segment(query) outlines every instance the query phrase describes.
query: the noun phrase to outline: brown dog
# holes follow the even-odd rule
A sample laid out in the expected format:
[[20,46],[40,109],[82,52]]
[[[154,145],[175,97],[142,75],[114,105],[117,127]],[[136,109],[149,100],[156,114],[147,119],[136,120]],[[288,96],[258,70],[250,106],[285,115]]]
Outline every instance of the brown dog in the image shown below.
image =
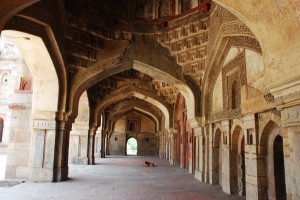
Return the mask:
[[148,162],[150,161],[145,161],[144,164],[144,166],[149,167],[154,167],[155,166],[154,163]]

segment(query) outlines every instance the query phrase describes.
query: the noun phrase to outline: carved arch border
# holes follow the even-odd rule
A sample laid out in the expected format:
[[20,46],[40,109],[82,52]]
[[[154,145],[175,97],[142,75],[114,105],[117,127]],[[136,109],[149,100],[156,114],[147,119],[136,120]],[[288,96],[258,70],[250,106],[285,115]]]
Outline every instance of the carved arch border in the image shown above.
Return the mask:
[[[259,116],[263,119],[259,122],[259,135],[258,142],[258,154],[266,154],[268,150],[268,146],[267,148],[268,143],[268,139],[270,134],[267,133],[271,131],[276,127],[280,129],[281,129],[281,119],[280,115],[275,112],[277,111],[270,111],[266,113],[262,113],[263,115],[267,115],[265,117],[261,116]],[[284,138],[288,137],[287,133],[281,130],[280,131],[280,135]]]
[[[208,69],[208,70],[205,74],[204,80],[203,99],[202,107],[204,112],[205,117],[209,118],[209,114],[211,110],[211,95],[212,95],[211,91],[212,91],[217,80],[218,76],[221,72],[223,68],[223,65],[231,48],[234,47],[240,47],[249,49],[259,53],[261,56],[261,50],[258,41],[254,38],[247,36],[229,36],[227,37],[223,37],[222,44],[217,48],[221,48],[223,45],[223,50],[221,54],[215,60],[213,65],[212,63],[212,66],[216,66]],[[215,121],[217,119],[221,119],[225,117],[225,116],[226,115],[221,112],[216,116],[212,118],[210,118],[211,121]],[[231,62],[234,63],[234,61],[239,55]],[[242,57],[240,61],[243,61]],[[232,115],[236,115],[234,112]]]

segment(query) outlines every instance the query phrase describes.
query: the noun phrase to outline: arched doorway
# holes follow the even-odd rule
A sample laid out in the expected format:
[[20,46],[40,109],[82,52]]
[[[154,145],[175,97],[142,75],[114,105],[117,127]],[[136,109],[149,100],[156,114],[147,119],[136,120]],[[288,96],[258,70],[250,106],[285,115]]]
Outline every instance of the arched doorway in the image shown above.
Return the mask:
[[[58,105],[59,86],[57,74],[52,60],[44,42],[43,38],[23,32],[9,30],[1,31],[1,34],[10,41],[13,47],[14,53],[19,62],[13,60],[11,64],[18,65],[14,67],[16,71],[10,75],[13,82],[10,85],[10,89],[14,98],[19,100],[14,101],[15,105],[23,105],[21,106],[11,106],[11,116],[17,116],[6,119],[11,122],[9,123],[15,125],[9,128],[10,133],[8,138],[6,132],[4,138],[12,147],[7,157],[6,173],[5,178],[14,178],[29,179],[39,181],[53,181],[53,151],[55,144],[55,115]],[[21,167],[30,173],[19,173],[15,169]],[[40,170],[40,175],[31,176],[33,170]],[[16,158],[23,157],[22,163]],[[23,148],[16,148],[14,143]],[[34,154],[34,157],[29,156]],[[19,131],[21,128],[22,132]]]
[[233,193],[237,193],[242,196],[246,195],[246,178],[245,174],[246,170],[245,163],[245,143],[244,134],[242,128],[238,125],[234,130],[232,138],[232,147],[233,153],[231,157],[231,166],[234,166],[231,171],[230,174],[232,178],[233,182],[232,187],[232,191]]
[[276,199],[285,200],[286,200],[286,195],[285,176],[284,156],[283,149],[283,138],[279,135],[275,138],[273,146],[274,160],[274,175],[275,187],[275,191]]
[[137,155],[137,148],[138,150],[137,140],[134,138],[132,137],[127,140],[126,151],[126,155]]

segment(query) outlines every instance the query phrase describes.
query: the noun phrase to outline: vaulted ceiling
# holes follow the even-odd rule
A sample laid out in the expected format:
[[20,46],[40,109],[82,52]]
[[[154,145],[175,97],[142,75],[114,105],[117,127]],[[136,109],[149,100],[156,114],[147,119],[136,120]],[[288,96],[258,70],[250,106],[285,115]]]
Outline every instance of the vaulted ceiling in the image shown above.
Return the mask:
[[[214,54],[213,45],[216,37],[215,32],[210,34],[211,21],[210,16],[216,6],[210,0],[202,1],[189,0],[185,1],[157,0],[118,0],[114,1],[104,0],[59,0],[55,1],[45,0],[36,3],[23,10],[6,24],[5,29],[14,29],[35,34],[44,40],[57,71],[61,85],[61,98],[65,98],[66,113],[76,116],[78,112],[78,106],[80,95],[87,90],[91,112],[91,121],[99,124],[100,115],[104,113],[119,112],[119,106],[124,104],[133,109],[139,108],[152,113],[161,121],[159,127],[163,126],[162,121],[173,126],[173,113],[179,93],[185,97],[187,106],[187,111],[192,118],[201,115],[201,99],[203,83],[205,76],[206,68],[212,64],[208,57],[209,53]],[[220,19],[232,21],[239,19],[224,11],[224,16],[216,15]],[[48,37],[54,36],[55,42]],[[251,36],[251,30],[246,33]],[[57,10],[57,15],[52,14]]]

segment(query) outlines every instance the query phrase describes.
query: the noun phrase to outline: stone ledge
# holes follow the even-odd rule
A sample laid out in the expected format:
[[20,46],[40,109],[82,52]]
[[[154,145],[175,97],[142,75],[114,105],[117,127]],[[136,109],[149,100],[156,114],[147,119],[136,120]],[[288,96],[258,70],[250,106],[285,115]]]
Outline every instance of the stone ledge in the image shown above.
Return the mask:
[[12,187],[14,186],[25,182],[25,180],[13,179],[3,179],[5,180],[0,180],[0,187]]

